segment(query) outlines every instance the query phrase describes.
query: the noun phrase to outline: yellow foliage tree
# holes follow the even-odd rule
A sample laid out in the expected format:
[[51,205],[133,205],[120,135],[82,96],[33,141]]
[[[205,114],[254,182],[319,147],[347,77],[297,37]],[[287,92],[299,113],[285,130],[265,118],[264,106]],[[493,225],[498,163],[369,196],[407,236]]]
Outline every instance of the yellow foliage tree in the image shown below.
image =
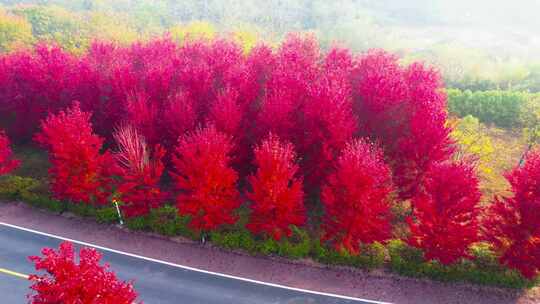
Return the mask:
[[214,26],[212,24],[205,21],[194,21],[184,25],[177,25],[170,28],[169,32],[173,40],[181,43],[187,39],[192,40],[205,40],[210,41],[214,39],[216,35],[216,31]]
[[19,16],[12,15],[0,9],[0,52],[8,52],[13,50],[19,47],[23,47],[31,45],[34,40],[32,33],[32,27],[30,23],[24,18]]
[[488,202],[496,195],[506,195],[509,186],[502,174],[515,164],[516,159],[519,158],[519,146],[514,152],[512,144],[507,145],[506,140],[498,140],[489,134],[492,133],[501,133],[496,130],[490,130],[482,124],[474,117],[469,115],[461,119],[454,119],[449,122],[453,125],[452,139],[456,142],[458,148],[455,157],[459,159],[473,160],[476,164],[478,175],[480,179],[480,187],[484,195],[483,201]]
[[248,30],[248,29],[243,28],[233,31],[232,36],[235,41],[241,45],[243,49],[245,54],[249,53],[253,47],[255,47],[259,40],[259,36],[257,32]]
[[125,17],[118,14],[114,14],[101,12],[91,12],[88,18],[92,34],[92,38],[102,40],[111,40],[123,44],[128,44],[133,42],[140,38],[138,32],[127,22]]
[[79,53],[83,52],[88,46],[90,39],[88,24],[83,15],[70,11],[58,6],[46,6],[31,5],[16,7],[11,11],[18,16],[25,17],[32,26],[32,33],[37,40],[51,41],[57,43],[70,52]]

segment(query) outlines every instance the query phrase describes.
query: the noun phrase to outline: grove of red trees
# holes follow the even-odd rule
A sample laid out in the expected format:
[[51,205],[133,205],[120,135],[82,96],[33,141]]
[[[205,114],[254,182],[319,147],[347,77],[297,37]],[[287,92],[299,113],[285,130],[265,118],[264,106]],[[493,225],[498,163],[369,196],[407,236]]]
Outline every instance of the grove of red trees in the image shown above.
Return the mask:
[[[189,41],[178,44],[166,37],[124,46],[106,42],[95,42],[82,55],[73,55],[55,46],[40,44],[34,48],[0,55],[0,125],[14,143],[27,143],[33,138],[49,151],[51,190],[57,199],[100,206],[118,198],[125,216],[142,216],[172,197],[180,214],[189,217],[191,228],[203,231],[219,229],[237,222],[237,209],[243,205],[250,210],[247,228],[256,234],[279,239],[290,235],[292,225],[303,226],[308,219],[309,208],[319,199],[323,210],[320,236],[327,245],[357,254],[363,244],[385,241],[392,237],[392,206],[408,200],[411,204],[409,245],[423,249],[426,258],[449,264],[467,257],[470,245],[487,238],[502,255],[501,262],[529,276],[536,275],[540,262],[538,236],[540,225],[533,210],[537,207],[537,156],[530,155],[524,167],[515,169],[509,176],[514,197],[498,199],[489,212],[491,221],[482,221],[477,177],[473,165],[453,160],[455,146],[450,137],[444,86],[438,71],[418,62],[403,66],[395,56],[379,49],[357,55],[337,46],[323,51],[314,37],[291,35],[275,48],[262,44],[247,53],[235,42],[224,39]],[[0,135],[0,172],[6,173],[15,167],[6,137]],[[172,175],[172,183],[166,188],[161,181],[164,174]]]

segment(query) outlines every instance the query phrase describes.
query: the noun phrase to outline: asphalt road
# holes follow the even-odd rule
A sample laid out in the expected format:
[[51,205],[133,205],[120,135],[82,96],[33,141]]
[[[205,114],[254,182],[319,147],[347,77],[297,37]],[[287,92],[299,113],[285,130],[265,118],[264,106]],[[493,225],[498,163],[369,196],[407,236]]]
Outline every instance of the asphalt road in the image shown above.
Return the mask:
[[[121,280],[135,280],[135,288],[139,294],[139,299],[148,304],[157,303],[192,304],[311,304],[379,303],[370,301],[337,296],[294,289],[190,269],[178,265],[174,265],[117,252],[99,249],[103,255],[103,262],[109,263]],[[31,255],[38,255],[43,247],[57,248],[62,240],[54,237],[0,225],[0,302],[6,304],[27,303],[26,296],[28,292],[28,281],[16,274],[29,274],[34,272],[33,266],[26,258]]]

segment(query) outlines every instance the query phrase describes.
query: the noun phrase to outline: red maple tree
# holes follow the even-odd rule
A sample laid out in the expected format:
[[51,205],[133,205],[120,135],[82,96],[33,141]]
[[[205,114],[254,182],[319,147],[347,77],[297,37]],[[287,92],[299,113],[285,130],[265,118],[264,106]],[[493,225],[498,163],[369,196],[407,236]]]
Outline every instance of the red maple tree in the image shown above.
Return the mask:
[[51,163],[50,172],[52,192],[57,199],[99,205],[106,204],[111,193],[111,177],[112,171],[115,167],[111,154],[107,152],[101,154],[103,139],[92,132],[92,125],[90,121],[90,113],[81,111],[79,103],[75,102],[70,108],[57,114],[50,114],[41,124],[41,131],[34,139],[49,150],[49,158]]
[[271,134],[260,145],[255,148],[255,164],[257,168],[256,173],[248,178],[252,190],[246,195],[252,202],[250,220],[246,227],[255,234],[263,233],[279,240],[283,236],[291,237],[291,225],[302,226],[305,222],[306,218],[303,200],[302,179],[297,176],[299,168],[295,162],[297,157],[292,144],[280,141],[277,136]]
[[500,256],[500,260],[502,264],[519,271],[527,278],[534,278],[540,270],[540,150],[536,150],[529,153],[523,166],[518,166],[508,173],[506,177],[512,187],[513,197],[496,198],[495,202],[490,206],[484,221],[485,234]]
[[33,284],[29,287],[32,291],[28,296],[29,302],[33,304],[112,304],[134,304],[137,299],[137,294],[133,288],[132,283],[119,281],[114,272],[110,271],[108,264],[100,265],[101,254],[92,248],[84,248],[80,250],[78,261],[75,256],[73,245],[68,242],[63,242],[59,247],[58,251],[47,247],[42,250],[42,256],[32,256],[28,258],[35,264],[36,271],[45,271],[45,274],[35,275],[30,275],[29,279]]
[[322,226],[324,231],[323,240],[332,242],[337,250],[346,250],[353,254],[358,254],[360,250],[360,244],[369,244],[377,241],[381,242],[387,240],[391,235],[391,224],[390,195],[393,190],[391,179],[391,172],[388,166],[384,163],[382,152],[372,144],[363,139],[357,139],[348,143],[337,160],[335,172],[330,175],[322,188],[322,202],[325,210],[325,214]]
[[435,164],[427,173],[420,192],[412,198],[414,207],[412,216],[407,219],[411,230],[408,243],[412,246],[422,249],[427,260],[437,260],[444,264],[451,264],[462,258],[469,257],[468,250],[471,244],[479,241],[479,204],[481,196],[478,179],[474,170],[474,166],[464,162],[446,162]]
[[232,212],[240,206],[239,194],[235,186],[239,175],[230,167],[231,159],[230,153],[233,149],[232,137],[217,130],[212,124],[204,128],[201,128],[180,138],[176,150],[176,154],[173,158],[173,164],[175,169],[172,173],[175,179],[177,188],[180,192],[176,200],[179,214],[191,216],[190,226],[195,229],[207,231],[215,229],[224,224],[232,224],[237,220]]

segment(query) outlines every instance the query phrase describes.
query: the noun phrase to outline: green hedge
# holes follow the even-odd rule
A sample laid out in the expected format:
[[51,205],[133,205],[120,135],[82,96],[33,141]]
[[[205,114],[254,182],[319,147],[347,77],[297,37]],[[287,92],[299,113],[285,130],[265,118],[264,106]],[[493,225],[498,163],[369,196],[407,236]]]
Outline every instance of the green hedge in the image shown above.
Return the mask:
[[519,289],[524,288],[530,288],[539,284],[540,280],[529,280],[523,277],[519,272],[505,268],[499,264],[496,257],[486,244],[480,244],[470,249],[472,258],[449,266],[446,266],[434,261],[425,261],[421,250],[408,246],[402,240],[393,240],[388,243],[387,247],[390,258],[389,266],[391,270],[399,274],[412,277],[425,277],[436,280],[446,282],[460,281],[465,282],[469,282],[477,284]]
[[[309,258],[324,264],[350,266],[365,269],[385,268],[399,274],[412,277],[424,277],[442,281],[458,281],[510,288],[529,288],[540,284],[538,280],[531,281],[524,278],[518,272],[509,270],[500,265],[496,257],[487,246],[481,244],[471,249],[472,258],[450,266],[444,266],[437,262],[425,262],[422,251],[408,246],[401,240],[392,240],[386,244],[375,243],[370,245],[362,246],[361,255],[351,255],[344,251],[338,251],[321,243],[317,233],[310,233],[303,229],[293,227],[293,236],[277,241],[271,238],[264,238],[252,235],[245,227],[250,212],[246,209],[240,209],[238,214],[240,219],[235,225],[203,235],[193,231],[188,226],[190,219],[179,215],[175,206],[168,205],[152,210],[149,215],[126,220],[126,225],[129,229],[153,232],[169,237],[182,236],[198,241],[203,237],[216,246],[231,250],[241,250],[253,255],[272,255],[295,259]],[[59,213],[69,211],[82,217],[92,218],[101,223],[118,223],[117,210],[112,206],[97,208],[84,204],[70,204],[51,199],[49,195],[43,192],[43,185],[36,179],[14,176],[0,177],[0,199],[11,200],[21,200],[37,207]]]
[[449,112],[459,117],[463,117],[471,115],[479,119],[481,122],[495,125],[502,128],[522,128],[527,126],[529,118],[530,112],[531,103],[537,103],[540,99],[540,94],[536,94],[525,92],[497,90],[481,91],[477,91],[473,92],[468,90],[462,91],[458,89],[447,89]]

